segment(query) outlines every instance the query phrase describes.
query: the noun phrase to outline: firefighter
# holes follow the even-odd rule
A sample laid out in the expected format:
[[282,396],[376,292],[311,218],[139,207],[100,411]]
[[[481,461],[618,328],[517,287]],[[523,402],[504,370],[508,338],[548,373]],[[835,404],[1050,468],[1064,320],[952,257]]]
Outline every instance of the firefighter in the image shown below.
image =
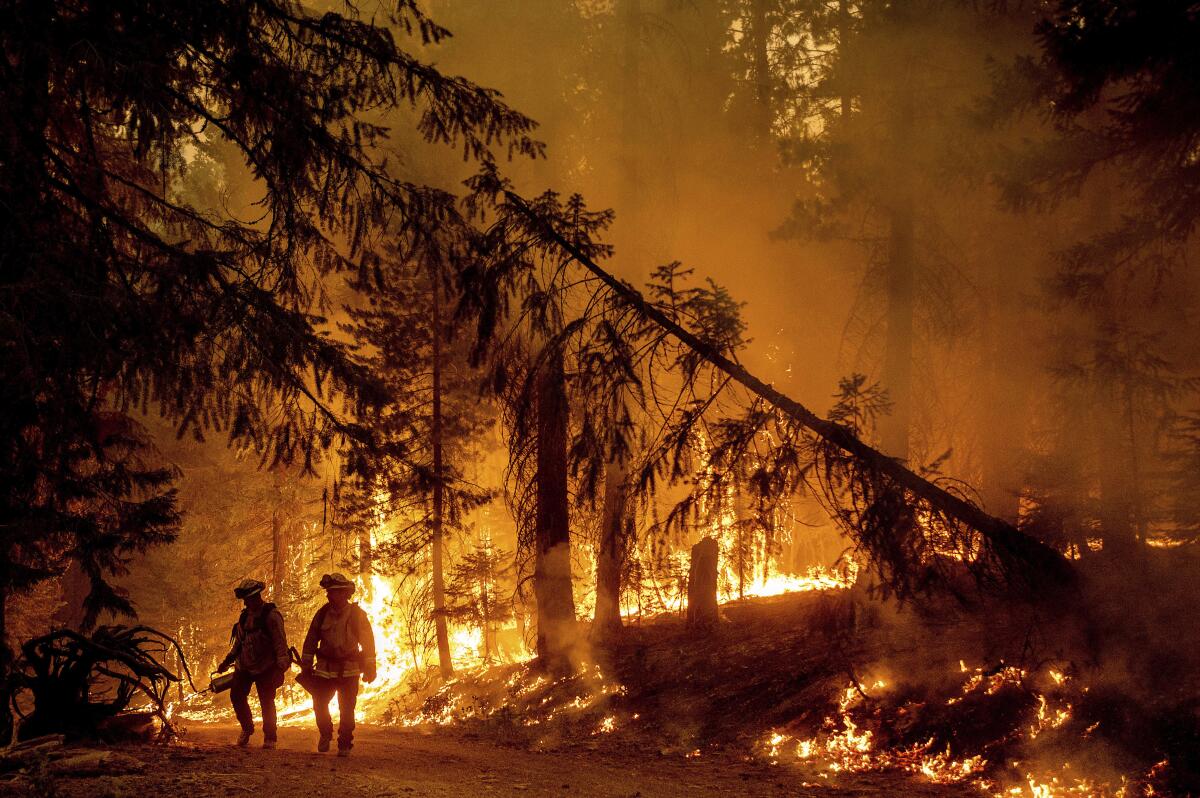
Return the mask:
[[277,718],[274,700],[277,689],[282,686],[286,672],[290,669],[291,662],[282,615],[274,604],[265,602],[262,596],[264,582],[247,578],[235,588],[234,595],[246,604],[231,634],[232,648],[217,670],[225,671],[232,665],[235,669],[230,695],[235,715],[242,729],[236,744],[245,748],[254,732],[254,723],[248,700],[251,685],[256,688],[262,712],[264,749],[275,749],[277,742]]
[[338,756],[349,756],[355,723],[354,715],[360,679],[368,684],[376,678],[376,667],[374,639],[370,620],[363,609],[349,600],[355,588],[353,582],[340,573],[324,574],[319,584],[327,593],[328,602],[317,611],[311,623],[303,645],[301,660],[301,681],[313,696],[315,716],[319,733],[318,751],[327,752],[334,734],[329,704],[333,696],[337,694],[339,713],[338,738]]

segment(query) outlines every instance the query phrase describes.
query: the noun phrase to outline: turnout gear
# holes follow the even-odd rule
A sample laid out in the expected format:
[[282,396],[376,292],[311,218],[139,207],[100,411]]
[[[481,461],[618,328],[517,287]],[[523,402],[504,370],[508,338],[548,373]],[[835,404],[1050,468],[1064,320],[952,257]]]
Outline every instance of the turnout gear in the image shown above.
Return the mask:
[[238,670],[256,676],[270,670],[285,672],[290,668],[291,662],[282,615],[273,603],[263,603],[261,607],[253,611],[248,607],[242,611],[231,632],[232,648],[217,670],[223,671],[233,664]]
[[301,670],[323,678],[339,678],[347,676],[370,675],[369,681],[373,679],[376,669],[374,640],[369,618],[357,604],[344,604],[340,607],[331,602],[320,608],[314,616],[305,639],[301,656]]
[[330,701],[336,694],[338,702],[337,746],[339,755],[346,755],[353,744],[353,734],[355,727],[355,712],[359,683],[357,675],[339,678],[318,678],[318,683],[313,692],[314,712],[320,738],[318,745],[318,751],[327,751],[334,732],[334,726],[330,709]]
[[346,756],[352,746],[355,722],[354,717],[360,678],[369,682],[376,677],[376,656],[373,633],[368,615],[358,605],[349,603],[347,599],[354,585],[345,576],[336,573],[323,575],[321,584],[329,593],[329,602],[318,610],[311,622],[301,652],[301,675],[297,680],[313,697],[315,715],[320,738],[317,751],[327,751],[334,731],[329,704],[335,694],[338,698],[339,720],[337,735],[339,755]]
[[274,702],[277,689],[283,684],[285,673],[290,669],[291,659],[282,615],[274,604],[264,602],[261,597],[262,583],[255,580],[245,580],[235,590],[235,594],[242,594],[246,605],[231,633],[232,648],[217,669],[222,672],[232,665],[235,669],[229,683],[231,704],[241,728],[238,745],[245,746],[254,731],[253,716],[249,706],[248,697],[252,686],[256,690],[261,708],[265,747],[272,747],[277,737],[277,716]]

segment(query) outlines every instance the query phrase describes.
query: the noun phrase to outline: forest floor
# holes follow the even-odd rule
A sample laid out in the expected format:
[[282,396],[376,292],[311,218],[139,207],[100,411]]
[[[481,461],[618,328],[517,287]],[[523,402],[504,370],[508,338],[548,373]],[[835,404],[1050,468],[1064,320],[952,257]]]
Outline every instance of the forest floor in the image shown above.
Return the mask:
[[978,796],[978,789],[921,783],[899,774],[866,774],[826,778],[799,764],[769,765],[727,751],[690,758],[662,755],[655,751],[615,742],[588,750],[534,752],[451,730],[421,732],[394,727],[364,726],[359,729],[352,757],[344,759],[314,752],[315,732],[305,727],[281,728],[279,749],[237,748],[229,743],[237,735],[234,725],[190,725],[181,741],[170,745],[122,746],[119,760],[91,772],[0,782],[0,795],[76,798],[128,798],[164,795],[211,796],[268,795],[283,798],[335,795],[341,796],[459,798],[466,796],[594,796],[606,798],[652,798],[683,795],[750,798],[792,796]]
[[[597,650],[581,644],[575,674],[553,678],[526,663],[465,670],[445,686],[396,691],[360,708],[362,721],[353,756],[346,760],[314,752],[315,734],[307,713],[283,728],[278,751],[233,748],[234,726],[184,721],[182,738],[170,745],[134,745],[75,753],[0,777],[0,795],[128,798],[168,794],[228,796],[266,792],[275,796],[666,796],[980,796],[1059,796],[1200,795],[1200,643],[1197,627],[1184,623],[1200,599],[1200,556],[1181,590],[1134,591],[1130,583],[1168,585],[1166,579],[1110,574],[1092,567],[1076,599],[1088,612],[1006,602],[978,605],[968,612],[942,601],[903,610],[855,591],[795,594],[726,604],[719,628],[699,635],[673,616],[631,624],[617,641]],[[1179,572],[1178,554],[1162,566]]]

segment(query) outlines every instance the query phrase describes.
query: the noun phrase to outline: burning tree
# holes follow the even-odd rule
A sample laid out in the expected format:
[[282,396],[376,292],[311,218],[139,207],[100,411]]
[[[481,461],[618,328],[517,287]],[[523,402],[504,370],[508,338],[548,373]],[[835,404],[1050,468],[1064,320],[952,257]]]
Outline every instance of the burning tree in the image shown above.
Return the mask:
[[[982,585],[1015,584],[1034,590],[1069,580],[1069,570],[1060,554],[981,510],[949,483],[938,484],[934,469],[921,476],[863,442],[858,425],[864,416],[858,384],[852,384],[831,419],[823,419],[748,373],[732,357],[741,341],[735,303],[718,287],[685,289],[676,284],[678,265],[662,268],[648,299],[598,266],[593,257],[608,252],[589,237],[602,227],[603,217],[587,214],[578,199],[561,206],[552,194],[530,205],[493,179],[490,188],[498,220],[492,229],[505,229],[506,239],[524,242],[519,253],[538,252],[539,260],[501,260],[501,274],[485,284],[493,286],[532,274],[550,275],[550,284],[537,283],[526,306],[535,312],[551,308],[560,320],[572,278],[562,277],[572,260],[590,272],[582,282],[591,289],[582,312],[550,339],[560,349],[573,341],[590,364],[605,362],[601,354],[636,353],[631,357],[610,357],[621,369],[633,396],[650,395],[668,374],[679,380],[681,400],[667,405],[661,441],[648,448],[637,485],[652,491],[657,478],[679,479],[688,472],[688,453],[693,434],[724,401],[738,403],[726,388],[734,381],[749,393],[738,415],[725,414],[720,424],[723,469],[733,470],[748,457],[755,442],[770,442],[764,457],[772,466],[755,473],[764,497],[785,495],[804,485],[822,498],[832,518],[866,554],[880,579],[901,597],[912,597],[935,586],[951,587],[959,563]],[[582,429],[605,430],[614,438],[579,436],[574,450],[604,455],[612,449],[586,447],[588,441],[612,442],[623,425],[603,426],[612,416],[586,416]],[[579,458],[579,476],[597,475],[608,457]],[[578,382],[608,375],[596,367],[578,372]],[[633,365],[650,369],[650,380],[643,383]],[[687,501],[676,509],[679,519],[696,503]],[[514,442],[534,437],[518,427]],[[488,185],[477,181],[476,192],[487,195]],[[526,402],[532,391],[524,387],[517,396]]]
[[[494,415],[489,403],[480,401],[477,374],[468,361],[464,336],[456,335],[463,323],[451,313],[459,298],[456,277],[467,233],[448,222],[436,234],[438,241],[421,235],[394,244],[375,278],[354,284],[367,298],[366,307],[349,309],[352,322],[346,328],[368,355],[366,362],[385,380],[388,400],[373,421],[376,438],[346,451],[346,471],[352,482],[339,491],[339,526],[359,539],[360,571],[369,577],[376,554],[384,571],[412,573],[423,568],[428,553],[431,588],[430,614],[435,624],[439,666],[444,679],[453,673],[447,621],[445,570],[447,538],[462,528],[467,514],[492,498],[490,490],[478,486],[476,475],[467,473],[470,461],[477,460]],[[385,524],[395,528],[386,540],[381,536]]]
[[447,588],[449,615],[466,622],[480,630],[484,660],[491,662],[497,651],[496,635],[499,625],[512,617],[512,591],[510,585],[513,568],[512,553],[493,546],[491,539],[485,535],[473,549],[465,553],[454,566]]

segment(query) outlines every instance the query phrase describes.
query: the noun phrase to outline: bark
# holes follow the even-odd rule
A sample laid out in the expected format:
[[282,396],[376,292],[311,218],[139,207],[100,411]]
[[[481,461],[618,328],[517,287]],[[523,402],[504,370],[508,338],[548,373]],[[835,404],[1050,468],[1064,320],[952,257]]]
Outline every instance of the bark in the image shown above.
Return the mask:
[[620,213],[618,225],[623,250],[637,258],[642,242],[642,204],[640,151],[642,122],[640,74],[640,46],[641,0],[620,0],[618,17],[621,38],[620,61],[620,103],[619,110],[620,150],[620,179],[618,198]]
[[692,546],[688,580],[687,624],[694,629],[710,630],[718,626],[719,616],[717,596],[717,583],[719,547],[717,541],[709,536]]
[[542,665],[552,671],[566,670],[575,635],[575,612],[572,588],[568,502],[568,477],[567,458],[569,410],[566,397],[564,368],[561,352],[554,352],[547,357],[537,378],[537,450],[534,589],[537,608],[537,653]]
[[596,579],[596,602],[592,628],[592,638],[602,640],[620,632],[622,625],[620,610],[621,581],[629,538],[628,524],[626,474],[624,464],[618,461],[608,463],[605,476],[605,491],[602,512]]
[[496,625],[493,620],[494,612],[487,579],[480,581],[480,591],[481,598],[480,605],[483,624],[483,652],[485,661],[491,662],[496,648]]
[[432,496],[431,524],[432,528],[431,543],[433,609],[440,671],[443,678],[448,680],[453,674],[453,665],[449,643],[445,604],[443,549],[444,486],[443,477],[443,420],[442,416],[440,286],[436,272],[433,276],[432,318],[432,413],[431,438],[434,478]]
[[282,507],[277,506],[273,510],[271,516],[272,551],[272,593],[271,600],[276,603],[280,603],[283,599],[286,570],[287,545],[285,533],[284,512]]
[[1128,459],[1124,455],[1127,443],[1118,409],[1109,405],[1109,397],[1102,395],[1097,404],[1096,411],[1097,418],[1093,428],[1098,439],[1099,481],[1099,519],[1106,553],[1116,552],[1122,555],[1132,554],[1136,546],[1133,518],[1133,506],[1131,501],[1130,476],[1127,472]]
[[9,645],[7,630],[8,569],[4,567],[4,563],[0,563],[0,746],[8,745],[13,741],[15,727],[12,709],[12,699],[13,695],[11,673],[13,666],[13,655]]
[[925,479],[861,440],[845,427],[821,418],[803,405],[764,382],[677,323],[645,300],[641,293],[603,269],[539,217],[520,196],[507,191],[507,199],[551,240],[646,318],[660,326],[729,377],[828,443],[840,449],[876,471],[937,511],[978,531],[1004,565],[1023,575],[1028,587],[1036,588],[1045,584],[1062,584],[1073,579],[1073,570],[1059,552],[1024,534],[1008,523],[986,513],[974,504]]
[[61,590],[60,595],[62,604],[53,614],[54,625],[83,632],[83,623],[86,617],[84,604],[91,588],[90,581],[79,562],[72,559],[61,579]]
[[735,525],[734,529],[735,549],[734,553],[736,568],[738,595],[739,600],[743,600],[745,596],[745,589],[748,579],[752,578],[753,554],[753,522],[747,515],[745,499],[740,487],[735,489],[734,496],[734,513]]
[[[1093,404],[1095,417],[1093,427],[1098,456],[1099,498],[1099,517],[1105,552],[1124,558],[1133,558],[1139,554],[1136,518],[1139,502],[1137,492],[1136,436],[1132,422],[1132,395],[1129,375],[1118,366],[1119,374],[1094,374]],[[1111,229],[1115,214],[1111,203],[1119,191],[1115,178],[1101,171],[1093,178],[1099,182],[1091,200],[1087,221],[1093,235],[1102,235]],[[1121,296],[1108,295],[1098,308],[1100,330],[1118,330]],[[1123,342],[1115,335],[1111,337],[1101,336],[1099,346],[1110,346],[1114,351],[1098,354],[1097,362],[1110,360],[1117,364],[1123,361]]]
[[[851,18],[849,10],[849,0],[839,0],[838,11],[839,38],[838,45],[844,59],[847,48],[851,30]],[[843,121],[849,118],[852,108],[852,98],[844,87],[840,94],[840,114]],[[843,86],[848,85],[849,81],[843,78]]]
[[1025,437],[1031,382],[1025,374],[1014,373],[1010,359],[1011,337],[1007,331],[1026,322],[1026,304],[1020,298],[1021,287],[1015,280],[1010,267],[1013,261],[1036,256],[1023,248],[1014,254],[1011,242],[1020,237],[1021,231],[1005,229],[999,232],[990,228],[980,231],[979,246],[987,246],[993,241],[1005,241],[1005,248],[992,244],[986,262],[989,279],[989,296],[983,318],[983,329],[987,361],[984,393],[981,404],[981,454],[980,493],[984,509],[1012,524],[1018,520],[1022,477],[1021,453]]

